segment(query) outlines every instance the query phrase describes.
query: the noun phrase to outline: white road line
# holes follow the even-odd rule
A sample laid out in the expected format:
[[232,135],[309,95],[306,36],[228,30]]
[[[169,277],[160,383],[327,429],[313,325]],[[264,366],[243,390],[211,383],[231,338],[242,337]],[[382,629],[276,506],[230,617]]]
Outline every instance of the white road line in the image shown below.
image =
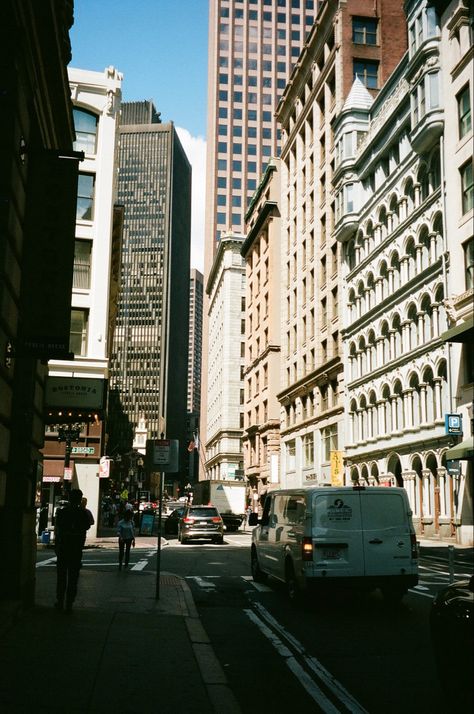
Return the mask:
[[140,571],[144,569],[148,563],[148,559],[144,560],[141,560],[137,562],[134,566],[129,569],[132,571]]
[[244,580],[254,587],[257,591],[264,592],[271,592],[272,588],[262,583],[255,582],[252,577],[253,576],[241,576],[243,580]]
[[286,664],[302,685],[313,699],[322,709],[327,714],[339,714],[339,711],[332,703],[296,660],[289,649],[280,640],[263,622],[252,610],[243,610],[249,618],[260,630],[264,636],[268,639],[278,652],[284,659]]
[[[186,579],[191,579],[195,581],[198,586],[204,589],[216,589],[216,585],[213,583],[208,582],[208,581],[201,577],[197,576],[186,576]],[[208,577],[212,577],[216,578],[221,576],[206,576],[206,578]]]
[[263,618],[286,639],[291,643],[291,644],[304,659],[306,663],[315,673],[318,677],[333,693],[346,708],[353,714],[366,714],[366,711],[332,674],[314,657],[307,654],[302,644],[281,625],[273,617],[261,604],[255,602],[255,607]]
[[56,556],[36,563],[36,567],[43,567],[49,565],[56,562]]

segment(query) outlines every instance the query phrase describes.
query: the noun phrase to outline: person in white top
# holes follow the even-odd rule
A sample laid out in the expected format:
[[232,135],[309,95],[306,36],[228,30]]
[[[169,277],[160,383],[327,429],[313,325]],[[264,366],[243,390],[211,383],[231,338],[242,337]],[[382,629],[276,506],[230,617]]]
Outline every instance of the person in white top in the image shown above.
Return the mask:
[[135,532],[133,520],[133,512],[130,510],[126,510],[122,519],[118,521],[117,528],[117,533],[119,540],[119,569],[123,568],[121,567],[125,557],[124,567],[127,567],[129,563],[130,553],[131,546],[135,547]]

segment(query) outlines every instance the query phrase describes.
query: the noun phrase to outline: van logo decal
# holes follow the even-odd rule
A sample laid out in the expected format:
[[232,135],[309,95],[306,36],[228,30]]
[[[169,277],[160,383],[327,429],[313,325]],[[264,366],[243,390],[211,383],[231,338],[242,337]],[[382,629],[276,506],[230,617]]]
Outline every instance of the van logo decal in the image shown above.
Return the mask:
[[345,505],[341,497],[334,500],[334,504],[329,506],[327,510],[327,516],[329,521],[347,521],[351,520],[352,516],[352,507]]

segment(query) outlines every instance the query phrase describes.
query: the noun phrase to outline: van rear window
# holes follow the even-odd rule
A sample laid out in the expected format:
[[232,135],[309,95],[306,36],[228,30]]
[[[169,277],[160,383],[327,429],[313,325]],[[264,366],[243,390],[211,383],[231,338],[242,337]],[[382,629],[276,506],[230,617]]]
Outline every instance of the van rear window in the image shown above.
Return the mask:
[[377,492],[370,493],[370,489],[369,488],[361,498],[362,517],[365,522],[370,524],[370,529],[380,529],[403,526],[406,522],[406,508],[404,500],[399,494],[395,493],[388,495]]

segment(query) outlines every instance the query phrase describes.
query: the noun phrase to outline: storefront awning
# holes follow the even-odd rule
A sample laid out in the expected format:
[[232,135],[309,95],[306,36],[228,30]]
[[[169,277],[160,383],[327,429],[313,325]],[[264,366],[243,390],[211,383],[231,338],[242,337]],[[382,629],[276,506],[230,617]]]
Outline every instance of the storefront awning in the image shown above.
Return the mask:
[[472,315],[467,319],[439,335],[444,342],[459,342],[464,343],[472,340],[473,337],[474,319]]
[[467,439],[457,444],[449,449],[448,450],[445,455],[447,460],[461,460],[472,459],[474,454],[474,437],[471,436]]

